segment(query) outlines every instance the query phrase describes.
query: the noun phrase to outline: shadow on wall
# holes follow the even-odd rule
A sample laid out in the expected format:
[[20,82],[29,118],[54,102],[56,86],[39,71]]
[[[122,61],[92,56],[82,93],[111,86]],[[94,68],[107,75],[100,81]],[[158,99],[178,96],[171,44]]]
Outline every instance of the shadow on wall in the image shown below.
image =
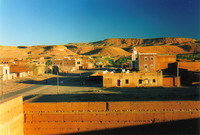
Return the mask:
[[200,133],[200,118],[196,119],[181,120],[169,122],[150,124],[146,125],[134,126],[125,127],[117,128],[102,130],[93,131],[83,132],[68,134],[67,133],[59,134],[60,135],[125,135],[148,135],[199,135]]

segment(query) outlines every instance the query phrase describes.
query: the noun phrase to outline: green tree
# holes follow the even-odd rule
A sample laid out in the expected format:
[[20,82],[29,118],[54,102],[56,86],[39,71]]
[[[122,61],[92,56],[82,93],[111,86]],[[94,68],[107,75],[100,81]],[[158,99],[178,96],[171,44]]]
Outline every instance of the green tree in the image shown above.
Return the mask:
[[52,60],[48,60],[46,63],[46,66],[48,66],[52,65]]

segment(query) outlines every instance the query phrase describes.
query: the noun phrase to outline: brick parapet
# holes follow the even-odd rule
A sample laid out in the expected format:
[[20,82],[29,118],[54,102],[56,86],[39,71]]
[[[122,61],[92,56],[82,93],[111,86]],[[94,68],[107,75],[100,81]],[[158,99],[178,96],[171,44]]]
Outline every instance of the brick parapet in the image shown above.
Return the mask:
[[[57,103],[24,103],[24,113],[25,117],[24,126],[25,130],[24,131],[25,135],[38,134],[51,134],[74,133],[87,131],[100,130],[122,127],[132,126],[165,122],[187,119],[200,118],[200,107],[199,105],[200,101],[169,101],[163,102],[79,102]],[[67,109],[64,107],[69,107]]]

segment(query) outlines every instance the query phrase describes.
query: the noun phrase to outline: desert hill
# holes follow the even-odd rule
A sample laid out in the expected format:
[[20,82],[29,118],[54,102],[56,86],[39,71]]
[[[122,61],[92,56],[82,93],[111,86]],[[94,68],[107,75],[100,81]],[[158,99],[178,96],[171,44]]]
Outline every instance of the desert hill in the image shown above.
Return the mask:
[[132,54],[126,51],[121,48],[117,47],[113,47],[109,46],[108,47],[104,47],[93,50],[82,55],[93,55],[108,56],[128,56]]
[[43,55],[49,55],[54,56],[58,55],[62,56],[71,55],[77,55],[77,54],[68,49],[66,49],[68,48],[62,45],[54,45],[52,46],[48,46],[44,48],[45,50],[40,54]]
[[[102,41],[98,42],[101,43],[102,44],[117,45],[122,46],[120,45],[133,46],[143,45],[160,44],[174,44],[187,43],[191,43],[197,41],[198,41],[198,40],[187,38],[160,38],[144,39],[136,39],[132,38],[122,39],[116,38],[112,38],[110,39],[106,39]],[[97,42],[94,42],[94,44],[97,43]]]
[[0,58],[19,58],[26,57],[28,52],[26,49],[28,47],[23,47],[19,48],[21,47],[11,46],[0,46]]
[[110,39],[106,39],[101,41],[86,43],[71,43],[63,45],[48,45],[26,46],[5,46],[1,45],[0,48],[0,58],[16,58],[39,57],[45,57],[62,58],[68,55],[98,55],[105,56],[103,55],[116,56],[126,56],[130,55],[132,51],[135,46],[137,47],[139,52],[147,52],[147,53],[151,52],[158,53],[173,54],[196,53],[200,52],[200,41],[195,39],[187,38],[162,38],[142,39],[128,38],[126,39],[116,38],[112,38]]
[[[90,47],[90,48],[87,53],[87,49],[82,50],[82,52],[78,51],[81,45],[83,44],[69,44],[74,47],[72,51],[78,52],[76,53],[81,54],[95,55],[95,52],[98,53],[98,51],[94,51],[100,49],[103,47],[116,47],[121,48],[131,53],[134,46],[139,47],[139,51],[144,52],[166,53],[171,54],[193,53],[195,53],[200,52],[200,41],[196,40],[197,39],[185,38],[163,38],[143,39],[139,39],[129,38],[125,39],[115,38],[110,38],[112,39],[107,39],[100,41],[88,43],[86,45],[84,42],[84,46]],[[68,45],[66,45],[66,46],[70,46]],[[92,49],[93,47],[93,51]]]

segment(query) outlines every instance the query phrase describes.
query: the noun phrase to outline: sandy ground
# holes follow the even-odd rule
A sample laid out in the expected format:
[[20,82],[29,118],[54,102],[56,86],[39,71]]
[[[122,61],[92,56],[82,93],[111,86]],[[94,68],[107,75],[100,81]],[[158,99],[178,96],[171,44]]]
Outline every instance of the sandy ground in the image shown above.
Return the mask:
[[[6,94],[12,92],[17,91],[21,89],[29,87],[34,86],[34,84],[22,83],[18,83],[20,82],[29,80],[40,81],[50,78],[55,77],[55,75],[45,74],[46,75],[38,76],[28,76],[23,78],[19,78],[11,80],[7,80],[3,82],[3,93]],[[2,82],[0,82],[0,95],[2,95]]]

